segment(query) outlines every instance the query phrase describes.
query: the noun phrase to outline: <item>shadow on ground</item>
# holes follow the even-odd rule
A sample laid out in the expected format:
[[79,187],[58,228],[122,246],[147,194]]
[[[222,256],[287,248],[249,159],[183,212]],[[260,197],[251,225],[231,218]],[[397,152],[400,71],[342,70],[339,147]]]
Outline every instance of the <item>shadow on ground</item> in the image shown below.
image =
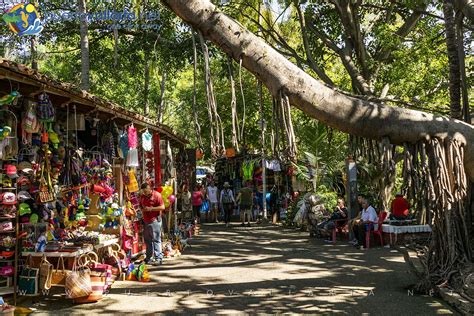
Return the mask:
[[[61,297],[50,297],[35,306],[38,314],[57,314],[72,315],[129,313],[140,314],[164,313],[171,314],[309,313],[328,314],[342,314],[431,315],[456,313],[435,297],[413,293],[409,288],[416,281],[404,263],[403,258],[397,251],[387,248],[373,248],[365,251],[355,249],[344,241],[339,241],[336,245],[326,244],[316,239],[309,239],[305,233],[276,226],[258,227],[246,227],[234,226],[228,229],[218,224],[203,225],[202,234],[193,239],[191,248],[187,249],[183,256],[166,262],[163,266],[149,269],[152,279],[150,283],[127,282],[116,282],[111,290],[101,302],[85,305],[72,305],[70,301]],[[26,300],[22,305],[27,306],[32,304]]]

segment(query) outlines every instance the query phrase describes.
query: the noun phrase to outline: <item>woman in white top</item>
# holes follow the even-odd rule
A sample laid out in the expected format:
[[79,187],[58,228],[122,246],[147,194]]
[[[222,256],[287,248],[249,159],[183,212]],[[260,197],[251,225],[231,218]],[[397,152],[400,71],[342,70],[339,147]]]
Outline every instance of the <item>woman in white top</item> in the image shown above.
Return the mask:
[[211,215],[211,221],[216,221],[214,222],[218,223],[218,215],[217,217],[218,211],[218,189],[215,185],[213,180],[207,188],[207,196],[209,203],[210,207],[209,207]]

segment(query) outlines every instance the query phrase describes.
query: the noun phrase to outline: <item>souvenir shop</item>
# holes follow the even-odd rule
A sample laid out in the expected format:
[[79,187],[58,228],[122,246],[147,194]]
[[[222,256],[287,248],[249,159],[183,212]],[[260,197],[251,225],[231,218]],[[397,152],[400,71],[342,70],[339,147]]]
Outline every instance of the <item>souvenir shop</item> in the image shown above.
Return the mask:
[[[229,182],[233,188],[234,194],[238,194],[240,190],[247,182],[251,182],[256,189],[257,207],[261,210],[263,207],[263,172],[261,155],[251,154],[247,153],[245,154],[233,154],[227,157],[221,158],[216,161],[214,179],[219,188],[222,188],[225,182]],[[276,215],[275,220],[281,219],[285,212],[287,207],[286,198],[288,192],[292,191],[291,187],[292,167],[276,159],[267,159],[265,162],[266,195],[267,207],[270,211],[271,207],[279,211],[270,213]]]
[[143,253],[145,245],[142,241],[141,213],[139,209],[139,183],[148,182],[162,194],[167,210],[165,230],[174,234],[164,249],[165,255],[176,255],[182,247],[179,236],[184,241],[190,233],[190,226],[175,227],[175,195],[177,184],[172,153],[183,149],[187,142],[168,127],[63,83],[51,79],[22,65],[0,59],[0,296],[12,295],[15,304],[18,295],[38,296],[45,289],[58,288],[77,303],[98,301],[115,280],[128,278],[147,281],[146,266],[133,264],[135,258]]

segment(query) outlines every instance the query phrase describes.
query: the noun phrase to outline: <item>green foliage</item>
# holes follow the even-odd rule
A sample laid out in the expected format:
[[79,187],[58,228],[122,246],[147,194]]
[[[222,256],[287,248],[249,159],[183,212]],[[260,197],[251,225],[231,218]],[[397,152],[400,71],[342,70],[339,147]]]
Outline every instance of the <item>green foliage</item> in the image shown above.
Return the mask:
[[[92,1],[89,5],[89,13],[112,8],[118,11],[128,10],[138,16],[144,12],[159,11],[160,29],[144,29],[142,18],[132,27],[118,29],[115,33],[110,28],[112,22],[92,21],[89,26],[91,77],[91,92],[138,112],[143,112],[145,85],[145,63],[150,67],[150,83],[148,97],[152,118],[157,116],[157,107],[161,102],[160,84],[163,73],[167,72],[164,121],[189,139],[192,147],[198,145],[192,108],[193,94],[193,51],[190,28],[158,1],[116,0],[109,3]],[[394,3],[380,0],[363,2],[356,12],[367,53],[367,75],[375,94],[379,96],[384,87],[389,86],[388,96],[412,103],[431,111],[446,112],[448,101],[448,68],[442,21],[431,15],[423,15],[407,37],[401,38],[395,34],[409,15],[421,2],[417,0]],[[270,1],[243,0],[230,0],[221,5],[221,1],[215,1],[223,10],[312,75],[317,74],[309,67],[295,4],[299,3],[305,15],[309,48],[315,62],[331,79],[339,90],[354,91],[353,82],[341,57],[320,38],[315,30],[322,32],[341,50],[346,44],[345,35],[346,27],[332,2],[311,0],[305,1],[276,0]],[[291,110],[299,152],[299,175],[314,184],[318,191],[341,193],[344,162],[347,152],[347,138],[345,134],[331,129],[296,109]],[[49,21],[38,38],[37,51],[40,71],[64,81],[79,84],[80,78],[79,21],[72,19],[67,21]],[[227,57],[217,48],[209,44],[212,76],[219,114],[224,128],[226,146],[231,147],[231,96]],[[260,117],[257,90],[257,81],[251,73],[242,68],[242,81],[245,103],[245,136],[243,141],[251,151],[259,151],[261,147]],[[0,53],[10,59],[27,64],[32,63],[29,38],[17,36],[4,27],[0,29]],[[206,157],[210,157],[209,144],[209,125],[201,48],[198,41],[197,106],[197,114],[206,151]],[[51,0],[40,4],[41,12],[57,13],[75,13],[76,2]],[[373,192],[373,179],[378,176],[369,164],[362,162],[360,166],[362,191],[369,195]],[[264,118],[269,124],[266,137],[270,141],[273,117],[272,97],[264,87],[263,92]],[[239,122],[242,126],[244,106],[239,84],[239,64],[233,61]],[[469,52],[469,32],[465,32],[466,68],[472,70],[474,59]],[[357,71],[361,71],[362,65],[353,51],[350,55]],[[376,56],[383,50],[390,51],[389,57],[381,62]],[[468,90],[473,98],[472,76],[468,76]],[[393,13],[388,17],[386,8],[393,3]],[[266,149],[270,154],[271,146],[268,140]],[[328,201],[332,204],[335,200],[333,195]],[[438,10],[434,5],[426,10]]]

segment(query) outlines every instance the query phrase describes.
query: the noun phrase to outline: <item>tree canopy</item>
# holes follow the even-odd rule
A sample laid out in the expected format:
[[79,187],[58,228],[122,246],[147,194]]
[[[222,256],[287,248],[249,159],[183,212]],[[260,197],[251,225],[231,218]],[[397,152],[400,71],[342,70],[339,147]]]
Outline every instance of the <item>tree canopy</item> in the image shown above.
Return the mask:
[[[328,85],[346,93],[385,103],[445,115],[450,114],[449,85],[449,69],[442,1],[429,2],[421,0],[398,2],[378,0],[366,1],[233,0],[229,1],[214,1],[223,11],[241,23],[306,72]],[[146,1],[115,0],[106,2],[86,1],[89,15],[90,91],[142,113],[147,103],[151,116],[162,115],[163,121],[188,137],[194,145],[199,145],[193,122],[193,50],[192,29],[156,0]],[[29,37],[18,37],[5,28],[1,29],[1,51],[3,56],[27,64],[37,61],[40,70],[61,80],[78,83],[81,76],[80,22],[77,14],[79,2],[50,0],[37,5],[45,21],[44,31],[37,37],[34,51]],[[336,157],[340,161],[346,154],[347,138],[339,132],[328,129],[298,110],[291,110],[298,147],[301,153],[306,151],[322,154],[328,164]],[[236,62],[232,62],[238,122],[241,128],[245,108],[245,124],[242,142],[250,149],[260,149],[260,117],[257,79]],[[231,84],[227,57],[215,46],[209,45],[210,68],[217,108],[222,124],[226,147],[232,146]],[[210,156],[209,141],[210,133],[205,82],[204,55],[197,41],[196,114],[201,126],[201,137],[208,157]],[[473,55],[469,40],[472,36],[472,25],[466,17],[463,30],[469,98],[473,97],[472,81]],[[267,122],[272,122],[273,96],[263,88],[263,116]],[[118,23],[96,15],[109,10],[134,15]],[[268,124],[268,136],[271,141],[272,124]],[[272,151],[270,140],[267,153]]]

